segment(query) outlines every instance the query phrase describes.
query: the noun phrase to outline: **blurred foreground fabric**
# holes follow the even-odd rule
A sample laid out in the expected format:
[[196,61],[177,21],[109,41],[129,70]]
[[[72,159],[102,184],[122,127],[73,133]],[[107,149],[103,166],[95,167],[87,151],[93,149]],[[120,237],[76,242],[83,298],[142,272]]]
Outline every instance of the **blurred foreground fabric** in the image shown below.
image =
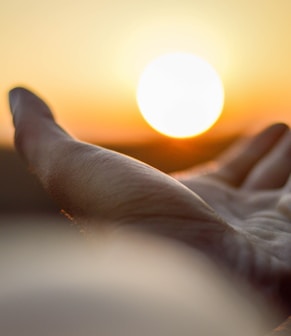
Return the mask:
[[0,334],[8,336],[91,336],[95,335],[110,336],[191,336],[241,336],[264,336],[272,323],[272,318],[248,291],[221,272],[205,258],[191,249],[179,244],[136,233],[118,230],[98,233],[98,235],[85,238],[76,231],[55,225],[53,230],[36,222],[21,227],[5,225],[0,229],[0,266],[2,271],[0,290]]

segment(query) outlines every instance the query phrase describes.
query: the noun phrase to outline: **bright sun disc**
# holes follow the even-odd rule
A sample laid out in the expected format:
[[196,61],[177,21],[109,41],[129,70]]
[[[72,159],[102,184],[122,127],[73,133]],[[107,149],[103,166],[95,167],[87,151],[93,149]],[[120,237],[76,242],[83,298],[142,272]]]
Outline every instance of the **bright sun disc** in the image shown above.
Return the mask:
[[212,66],[204,60],[192,54],[180,53],[173,53],[161,56],[149,64],[143,72],[138,85],[137,94],[137,101],[141,112],[146,121],[156,130],[161,133],[172,137],[183,138],[194,136],[202,133],[209,129],[218,119],[222,111],[224,100],[224,91],[222,82],[219,76]]

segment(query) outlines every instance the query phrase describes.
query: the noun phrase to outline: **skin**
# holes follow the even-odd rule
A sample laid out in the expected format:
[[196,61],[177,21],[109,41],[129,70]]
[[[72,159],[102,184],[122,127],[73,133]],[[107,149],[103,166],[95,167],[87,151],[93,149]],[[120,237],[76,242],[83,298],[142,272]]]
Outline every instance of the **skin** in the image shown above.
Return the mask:
[[291,182],[288,181],[291,168],[291,132],[285,124],[273,124],[245,143],[236,145],[213,165],[208,165],[195,170],[169,176],[141,162],[115,152],[79,141],[67,134],[56,122],[48,106],[38,97],[24,88],[15,88],[9,93],[10,103],[15,129],[15,145],[22,157],[37,176],[47,191],[74,220],[85,227],[88,231],[114,224],[148,231],[178,240],[200,250],[235,276],[243,280],[261,293],[270,305],[276,305],[286,314],[291,314]]

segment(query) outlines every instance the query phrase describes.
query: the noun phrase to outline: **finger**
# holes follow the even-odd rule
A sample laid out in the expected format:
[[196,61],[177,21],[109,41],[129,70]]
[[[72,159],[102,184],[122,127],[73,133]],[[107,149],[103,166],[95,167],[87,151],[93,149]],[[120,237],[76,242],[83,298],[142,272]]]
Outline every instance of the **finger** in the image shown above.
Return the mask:
[[26,89],[24,88],[15,88],[9,92],[10,109],[13,117],[13,122],[15,129],[14,139],[16,148],[24,160],[28,162],[32,167],[36,166],[41,170],[37,172],[45,175],[45,172],[49,170],[50,160],[51,156],[56,156],[57,143],[61,145],[66,142],[72,142],[73,138],[66,133],[59,125],[57,125],[49,108],[41,99]]
[[243,185],[243,189],[254,190],[259,190],[279,188],[284,186],[288,179],[291,172],[291,131],[288,131],[273,148],[256,166],[248,176]]
[[279,122],[278,124],[274,124],[265,129],[260,133],[249,141],[236,144],[229,149],[220,159],[217,172],[210,174],[234,186],[240,186],[254,167],[276,144],[288,130],[288,126]]
[[[213,221],[214,226],[215,220],[211,209],[190,191],[175,180],[160,172],[136,160],[109,150],[77,141],[62,130],[56,123],[47,105],[39,98],[28,90],[18,88],[10,91],[10,104],[14,119],[16,142],[17,148],[38,177],[46,189],[53,197],[69,214],[86,221],[96,222],[96,219],[101,221],[141,220],[141,218],[147,218],[149,224],[157,223],[161,218],[165,218],[167,222],[177,226],[179,221],[189,218],[189,226],[197,218],[203,223]],[[221,227],[217,226],[214,230],[219,231]],[[223,226],[220,230],[226,230]]]
[[[10,92],[9,96],[15,129],[15,143],[18,150],[41,181],[44,186],[70,213],[83,212],[89,215],[96,212],[103,213],[119,207],[123,204],[122,197],[127,202],[126,196],[129,194],[124,190],[127,186],[122,183],[123,179],[128,176],[128,172],[133,168],[135,175],[138,171],[137,163],[116,153],[108,151],[102,148],[89,145],[75,140],[57,125],[49,108],[41,99],[28,90],[21,88],[16,88]],[[144,164],[140,169],[146,169]]]

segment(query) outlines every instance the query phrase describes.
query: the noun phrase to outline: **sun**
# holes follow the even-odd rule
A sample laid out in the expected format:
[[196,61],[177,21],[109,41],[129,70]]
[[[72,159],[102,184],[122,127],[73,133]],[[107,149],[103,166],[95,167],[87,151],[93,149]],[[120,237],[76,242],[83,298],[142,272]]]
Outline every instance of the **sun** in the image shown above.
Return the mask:
[[151,62],[144,70],[140,78],[137,90],[137,102],[141,113],[147,122],[157,131],[170,137],[183,138],[191,137],[202,133],[209,129],[217,120],[221,114],[224,102],[224,91],[222,82],[218,74],[210,64],[201,58],[193,54],[183,53],[173,53],[163,55]]

